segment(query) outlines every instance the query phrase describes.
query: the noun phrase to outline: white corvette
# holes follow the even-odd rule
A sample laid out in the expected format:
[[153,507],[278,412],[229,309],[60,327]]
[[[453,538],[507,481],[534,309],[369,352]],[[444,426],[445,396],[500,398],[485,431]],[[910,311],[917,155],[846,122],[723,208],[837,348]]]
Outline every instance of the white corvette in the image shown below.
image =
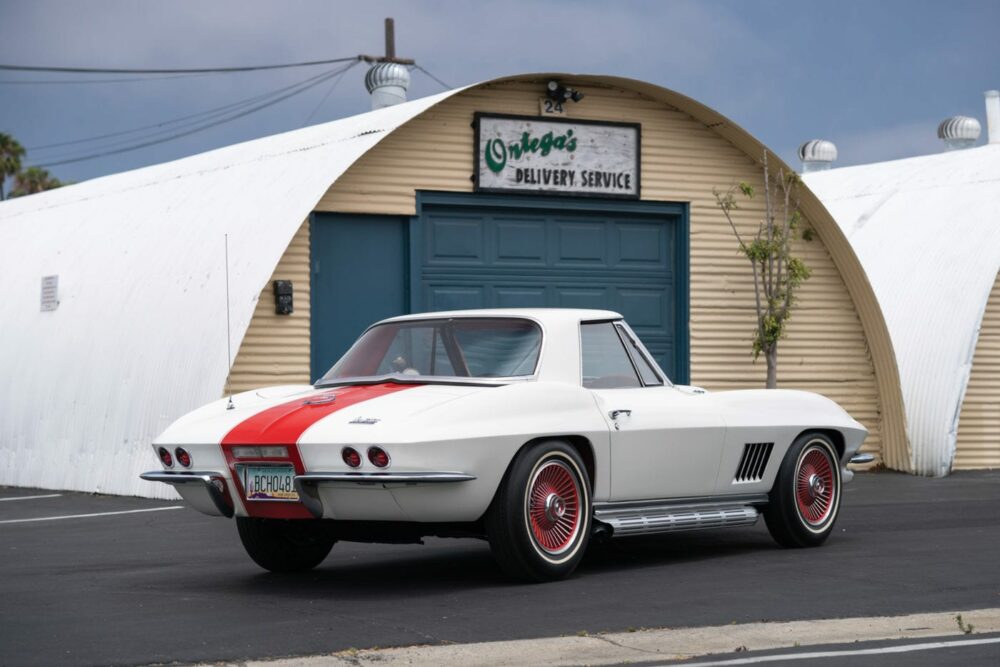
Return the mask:
[[835,403],[819,395],[798,391],[758,390],[711,393],[695,387],[672,385],[619,314],[605,311],[549,309],[450,312],[397,317],[374,324],[315,386],[284,386],[253,391],[216,401],[177,420],[152,445],[164,468],[141,477],[173,485],[191,506],[207,514],[234,517],[249,557],[270,571],[296,571],[318,566],[336,541],[405,542],[436,535],[487,538],[500,566],[515,578],[553,580],[574,571],[594,533],[615,536],[754,524],[762,513],[773,538],[786,547],[818,546],[829,536],[839,511],[842,483],[852,477],[845,464],[871,460],[856,453],[868,431]]

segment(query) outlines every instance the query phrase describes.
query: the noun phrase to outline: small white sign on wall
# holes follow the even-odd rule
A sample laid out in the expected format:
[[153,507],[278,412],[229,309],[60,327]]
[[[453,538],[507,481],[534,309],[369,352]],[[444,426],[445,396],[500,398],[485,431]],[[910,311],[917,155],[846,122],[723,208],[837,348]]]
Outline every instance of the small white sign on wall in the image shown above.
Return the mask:
[[42,276],[41,291],[41,312],[53,311],[57,309],[59,303],[58,298],[58,275]]
[[529,117],[483,114],[476,114],[476,156],[475,189],[484,192],[515,192],[576,195],[638,199],[640,195],[640,128],[638,124],[559,119],[551,117]]

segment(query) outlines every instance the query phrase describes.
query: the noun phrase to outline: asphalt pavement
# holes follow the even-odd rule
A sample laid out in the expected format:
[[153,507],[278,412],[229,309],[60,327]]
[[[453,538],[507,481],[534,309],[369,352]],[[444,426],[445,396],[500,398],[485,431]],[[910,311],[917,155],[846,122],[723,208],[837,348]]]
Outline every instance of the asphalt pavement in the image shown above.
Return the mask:
[[[431,539],[424,545],[337,544],[327,561],[312,573],[279,576],[261,571],[243,552],[232,521],[207,517],[169,502],[66,493],[37,490],[0,487],[0,665],[70,665],[192,662],[319,654],[350,648],[504,640],[659,627],[689,627],[751,622],[870,616],[1000,607],[1000,472],[976,472],[929,480],[891,473],[858,475],[846,488],[835,535],[820,549],[780,550],[762,526],[618,540],[592,549],[575,575],[566,581],[540,585],[510,584],[494,565],[485,542]],[[974,665],[983,655],[997,665],[1000,648],[994,644],[964,648]]]

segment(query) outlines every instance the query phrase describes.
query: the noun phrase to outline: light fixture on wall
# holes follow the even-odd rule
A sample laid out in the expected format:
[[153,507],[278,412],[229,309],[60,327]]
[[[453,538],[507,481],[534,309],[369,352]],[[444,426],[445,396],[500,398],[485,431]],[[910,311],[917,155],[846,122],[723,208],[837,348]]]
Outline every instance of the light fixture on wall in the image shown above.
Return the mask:
[[275,312],[279,315],[289,315],[293,313],[293,290],[292,281],[288,280],[273,280],[273,286],[275,301]]
[[569,100],[576,102],[581,101],[584,97],[583,93],[561,83],[555,80],[551,80],[547,83],[546,92],[547,97],[558,102],[563,102]]

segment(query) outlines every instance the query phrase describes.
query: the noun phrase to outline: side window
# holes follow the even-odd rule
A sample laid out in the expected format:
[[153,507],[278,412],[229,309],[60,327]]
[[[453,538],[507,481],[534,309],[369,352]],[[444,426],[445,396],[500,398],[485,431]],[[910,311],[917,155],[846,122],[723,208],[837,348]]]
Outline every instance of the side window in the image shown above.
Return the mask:
[[639,379],[612,322],[586,323],[581,325],[581,346],[583,387],[596,389],[607,388],[640,387]]
[[627,341],[627,346],[631,357],[642,378],[643,384],[647,386],[657,386],[663,384],[662,380],[653,369],[647,358],[637,344],[633,336],[622,326],[616,325],[620,333],[623,340]]

